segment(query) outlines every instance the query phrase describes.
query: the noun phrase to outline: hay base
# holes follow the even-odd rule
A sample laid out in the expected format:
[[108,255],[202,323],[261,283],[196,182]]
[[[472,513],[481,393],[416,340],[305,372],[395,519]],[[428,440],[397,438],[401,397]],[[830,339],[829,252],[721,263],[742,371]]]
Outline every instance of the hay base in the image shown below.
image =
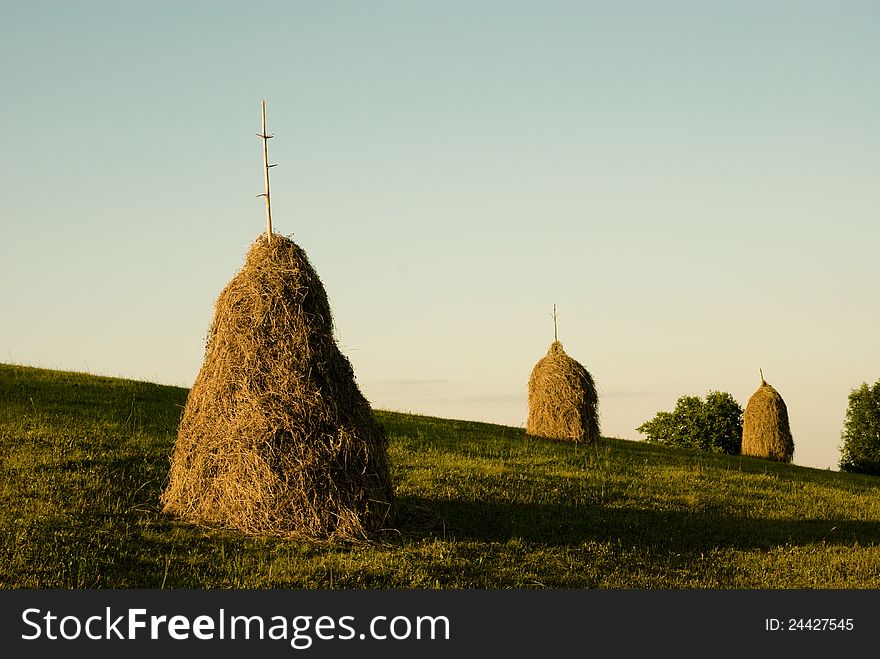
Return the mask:
[[307,536],[314,538],[362,540],[388,524],[393,499],[385,434],[358,388],[349,360],[340,352],[333,336],[331,312],[325,290],[304,251],[290,240],[275,234],[269,244],[263,235],[251,246],[244,266],[218,297],[203,366],[187,398],[173,455],[168,485],[161,496],[165,511],[195,523],[234,529],[250,534]]
[[762,384],[749,400],[743,415],[743,434],[741,451],[742,455],[759,457],[782,462],[790,462],[794,452],[794,443],[790,428],[786,404],[779,393],[762,379]]
[[598,396],[592,376],[582,365],[566,354],[561,343],[554,340],[545,357],[538,361],[531,374],[528,385],[529,412],[526,429],[528,435],[579,442],[594,443],[599,439],[600,433],[598,414]]

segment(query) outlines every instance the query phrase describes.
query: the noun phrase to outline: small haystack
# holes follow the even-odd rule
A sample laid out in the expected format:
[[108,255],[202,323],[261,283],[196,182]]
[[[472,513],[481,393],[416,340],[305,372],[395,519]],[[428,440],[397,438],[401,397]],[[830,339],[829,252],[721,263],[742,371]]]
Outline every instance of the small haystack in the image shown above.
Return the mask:
[[529,435],[580,442],[594,443],[598,440],[600,433],[598,414],[598,395],[592,376],[581,364],[567,355],[559,341],[555,340],[551,345],[546,356],[539,360],[532,370],[528,385],[529,412],[526,430]]
[[331,311],[325,289],[303,250],[292,241],[274,233],[268,243],[264,234],[250,248],[244,266],[219,295],[207,342],[205,360],[186,402],[173,455],[169,482],[161,498],[165,510],[191,522],[230,528],[253,534],[288,535],[322,538],[362,539],[387,524],[393,496],[384,432],[357,386],[351,364],[338,348],[332,333]]
[[743,455],[753,456],[790,463],[794,452],[794,444],[790,428],[786,404],[778,392],[765,381],[761,372],[761,385],[749,400],[743,415],[743,434],[741,451]]

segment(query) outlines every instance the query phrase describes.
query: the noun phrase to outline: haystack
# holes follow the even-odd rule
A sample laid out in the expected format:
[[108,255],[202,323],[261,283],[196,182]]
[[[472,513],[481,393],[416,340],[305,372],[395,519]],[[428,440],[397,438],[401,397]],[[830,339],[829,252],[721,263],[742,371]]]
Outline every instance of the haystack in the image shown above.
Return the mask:
[[387,524],[393,496],[389,473],[386,435],[357,386],[349,360],[339,351],[333,335],[331,311],[325,289],[302,248],[276,233],[268,243],[265,234],[251,246],[243,268],[220,293],[208,338],[204,363],[189,394],[179,428],[168,484],[162,496],[165,510],[191,522],[235,529],[251,534],[288,535],[321,538],[363,539]]
[[749,400],[743,415],[743,433],[741,451],[743,455],[753,456],[790,463],[794,452],[794,444],[789,424],[789,419],[786,405],[780,394],[764,380],[762,375],[761,384]]
[[526,429],[528,435],[593,443],[599,439],[598,396],[593,378],[585,367],[567,355],[559,341],[553,341],[546,356],[539,360],[532,370],[528,385],[529,412]]

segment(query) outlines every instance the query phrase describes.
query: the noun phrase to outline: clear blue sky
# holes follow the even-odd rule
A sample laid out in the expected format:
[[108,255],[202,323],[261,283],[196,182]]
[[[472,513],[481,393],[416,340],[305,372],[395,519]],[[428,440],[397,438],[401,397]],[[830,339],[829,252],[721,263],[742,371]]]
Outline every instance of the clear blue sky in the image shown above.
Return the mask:
[[376,407],[524,425],[528,373],[552,341],[551,304],[559,303],[560,339],[597,379],[603,433],[637,440],[636,427],[682,395],[727,390],[744,405],[759,383],[758,367],[788,402],[799,465],[836,466],[848,392],[880,377],[878,284],[880,232],[880,2],[266,2],[4,2],[0,3],[0,360],[188,385],[198,372],[216,295],[240,267],[249,245],[264,228],[258,105],[267,98],[275,226],[307,250],[331,297],[341,347],[351,360],[365,394]]

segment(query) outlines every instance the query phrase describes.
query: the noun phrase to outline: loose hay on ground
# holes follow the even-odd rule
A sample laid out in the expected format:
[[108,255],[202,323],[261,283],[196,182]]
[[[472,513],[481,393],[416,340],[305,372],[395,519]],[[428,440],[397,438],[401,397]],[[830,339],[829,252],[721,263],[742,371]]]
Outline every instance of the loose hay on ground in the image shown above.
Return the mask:
[[539,360],[532,371],[528,385],[529,413],[526,428],[528,435],[593,443],[598,440],[600,432],[598,414],[598,396],[594,380],[586,368],[566,354],[561,343],[554,340],[546,356]]
[[191,522],[226,527],[253,534],[290,535],[323,538],[364,539],[388,524],[393,498],[385,434],[357,386],[352,367],[334,340],[331,311],[325,289],[303,250],[288,238],[275,235],[269,244],[263,235],[250,248],[244,266],[219,295],[207,342],[205,360],[187,399],[172,459],[169,481],[161,499],[165,510]]

